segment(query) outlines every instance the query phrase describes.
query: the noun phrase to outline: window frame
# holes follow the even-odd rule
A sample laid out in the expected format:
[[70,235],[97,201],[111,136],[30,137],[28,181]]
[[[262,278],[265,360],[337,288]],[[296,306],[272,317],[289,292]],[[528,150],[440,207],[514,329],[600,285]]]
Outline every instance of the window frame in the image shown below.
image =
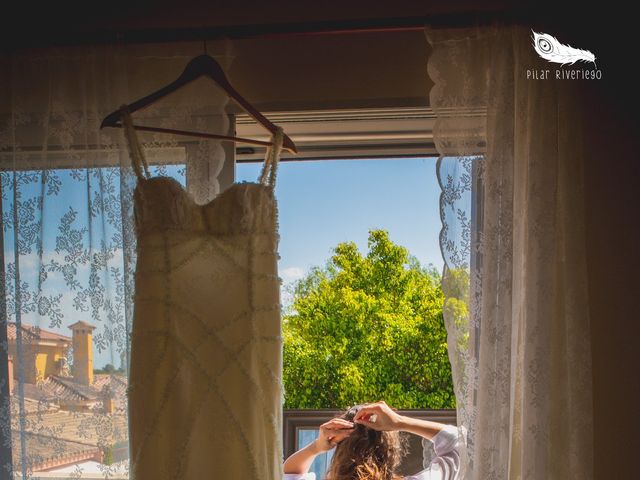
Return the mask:
[[[293,112],[270,112],[266,115],[275,123],[283,127],[289,136],[293,138],[298,149],[297,155],[283,150],[280,156],[281,161],[295,161],[333,159],[357,159],[438,156],[433,140],[433,130],[436,118],[434,112],[426,107],[407,108],[316,110]],[[235,118],[236,132],[238,136],[268,141],[270,135],[247,114],[237,114]],[[236,163],[245,163],[262,162],[265,157],[265,147],[241,147],[236,147]]]
[[[284,161],[351,160],[379,158],[384,159],[398,158],[431,157],[435,161],[440,157],[433,141],[433,130],[435,123],[435,114],[430,108],[398,108],[292,112],[276,112],[267,116],[282,127],[294,139],[299,151],[296,155],[283,151],[280,158]],[[283,454],[285,459],[297,450],[300,429],[315,428],[344,412],[338,409],[283,409]],[[457,424],[457,411],[453,409],[406,409],[397,411],[403,415],[453,425]],[[269,140],[268,136],[247,114],[236,115],[235,122],[238,136]],[[240,148],[236,149],[236,164],[262,162],[267,150],[263,148]]]

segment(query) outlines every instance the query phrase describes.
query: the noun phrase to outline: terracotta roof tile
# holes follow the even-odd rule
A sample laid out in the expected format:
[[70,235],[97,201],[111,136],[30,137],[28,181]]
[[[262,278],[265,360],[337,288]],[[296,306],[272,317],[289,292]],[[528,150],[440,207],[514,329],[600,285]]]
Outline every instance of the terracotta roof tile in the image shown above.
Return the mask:
[[115,400],[117,412],[126,412],[127,408],[127,393],[128,381],[127,377],[123,375],[105,374],[95,374],[93,388],[99,391],[103,391],[107,387],[109,387]]
[[[58,411],[60,407],[49,398],[45,397],[36,398],[25,388],[25,397],[23,400],[24,410],[27,415],[32,414],[39,414]],[[18,397],[12,394],[11,399],[11,414],[12,418],[20,414],[20,409],[21,407],[18,401]],[[24,384],[25,387],[33,386],[28,384]],[[32,396],[26,397],[28,392]]]
[[104,374],[94,374],[94,384],[90,386],[78,383],[71,377],[52,375],[39,384],[23,383],[24,398],[32,401],[35,409],[39,401],[42,404],[39,408],[43,408],[44,404],[54,405],[60,403],[77,402],[86,404],[101,403],[106,389],[110,389],[116,404],[116,413],[125,413],[127,409],[127,379],[124,375]]
[[[100,450],[97,446],[84,444],[46,436],[28,432],[24,432],[22,437],[25,442],[25,446],[27,453],[27,471],[37,471],[54,467],[81,462],[82,461],[94,459],[100,457]],[[14,469],[19,472],[22,468],[21,445],[19,431],[12,431],[12,452]]]
[[98,400],[100,392],[91,386],[86,385],[76,382],[73,377],[64,377],[56,375],[50,375],[42,384],[42,388],[57,399],[84,401]]
[[[27,462],[30,469],[36,471],[98,458],[102,447],[126,444],[128,433],[127,415],[121,414],[104,414],[99,411],[91,412],[72,412],[60,410],[50,411],[28,412],[22,437],[26,440]],[[20,437],[20,420],[17,415],[11,418],[13,453],[13,464],[18,471],[21,463],[19,443]]]
[[[72,337],[67,336],[27,324],[21,322],[21,328],[23,341],[30,342],[28,341],[39,340],[62,341],[69,343],[72,341]],[[7,332],[8,340],[17,340],[17,324],[14,322],[7,322]]]
[[[127,416],[122,414],[105,414],[98,411],[92,412],[72,412],[61,410],[26,416],[25,432],[46,435],[57,439],[81,443],[94,446],[113,445],[127,440],[128,434],[128,427]],[[20,418],[11,418],[12,430],[20,431]]]

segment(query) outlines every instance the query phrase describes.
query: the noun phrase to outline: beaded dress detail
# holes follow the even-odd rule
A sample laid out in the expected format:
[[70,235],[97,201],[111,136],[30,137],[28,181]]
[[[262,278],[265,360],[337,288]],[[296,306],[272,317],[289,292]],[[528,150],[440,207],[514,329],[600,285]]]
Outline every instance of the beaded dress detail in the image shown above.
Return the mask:
[[273,480],[282,478],[282,350],[280,296],[280,280],[277,273],[279,235],[274,187],[283,134],[281,128],[273,135],[258,183],[236,183],[204,205],[197,205],[178,181],[169,177],[149,177],[146,161],[129,116],[125,111],[123,119],[132,162],[138,181],[133,195],[137,241],[137,257],[131,349],[129,408],[130,474],[134,480],[217,479]]

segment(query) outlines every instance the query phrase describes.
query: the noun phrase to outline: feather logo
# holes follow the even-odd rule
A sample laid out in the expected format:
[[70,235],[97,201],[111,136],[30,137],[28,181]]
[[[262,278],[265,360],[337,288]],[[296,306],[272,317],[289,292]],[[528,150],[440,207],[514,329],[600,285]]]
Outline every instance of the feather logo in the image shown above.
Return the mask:
[[563,65],[568,64],[573,64],[577,61],[591,62],[595,65],[595,55],[591,52],[587,50],[583,50],[564,45],[551,35],[543,33],[540,34],[532,30],[533,36],[533,47],[540,57],[550,62],[559,63]]

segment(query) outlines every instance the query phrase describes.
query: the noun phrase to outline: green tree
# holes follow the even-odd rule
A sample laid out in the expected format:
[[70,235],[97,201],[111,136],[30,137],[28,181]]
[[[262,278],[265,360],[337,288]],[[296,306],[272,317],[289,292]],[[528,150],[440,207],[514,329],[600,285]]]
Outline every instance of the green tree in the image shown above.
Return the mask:
[[115,366],[109,363],[108,363],[101,369],[94,369],[94,373],[103,374],[113,374],[117,373]]
[[446,300],[443,309],[445,316],[452,324],[457,350],[462,352],[468,350],[469,336],[469,312],[468,308],[469,298],[470,277],[468,269],[462,268],[455,268],[447,270],[444,276],[443,287]]
[[383,399],[396,408],[455,408],[455,404],[443,317],[443,295],[438,272],[432,267],[424,267],[403,247],[393,244],[384,230],[370,230],[368,241],[369,252],[363,257],[353,242],[340,243],[324,268],[314,267],[309,274],[294,285],[292,311],[283,317],[285,408],[334,408]]

